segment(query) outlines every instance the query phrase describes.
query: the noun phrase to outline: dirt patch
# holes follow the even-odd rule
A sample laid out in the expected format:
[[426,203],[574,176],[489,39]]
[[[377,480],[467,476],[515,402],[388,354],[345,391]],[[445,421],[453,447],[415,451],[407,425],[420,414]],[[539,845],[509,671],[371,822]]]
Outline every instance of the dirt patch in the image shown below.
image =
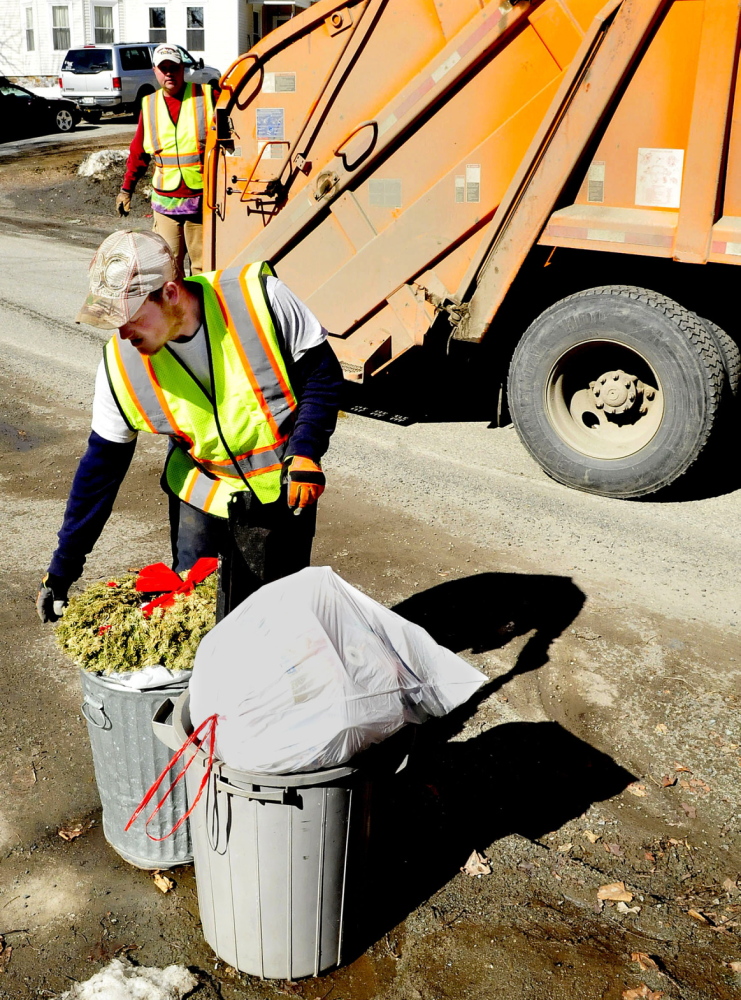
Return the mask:
[[108,233],[117,228],[151,228],[152,209],[147,196],[152,170],[141,180],[133,197],[131,214],[123,221],[115,210],[115,200],[123,178],[123,169],[100,181],[77,175],[78,168],[88,154],[103,149],[127,149],[134,131],[133,126],[130,132],[98,135],[73,142],[44,143],[41,148],[4,155],[0,145],[0,225],[25,231],[32,230],[78,240],[84,245],[97,246]]

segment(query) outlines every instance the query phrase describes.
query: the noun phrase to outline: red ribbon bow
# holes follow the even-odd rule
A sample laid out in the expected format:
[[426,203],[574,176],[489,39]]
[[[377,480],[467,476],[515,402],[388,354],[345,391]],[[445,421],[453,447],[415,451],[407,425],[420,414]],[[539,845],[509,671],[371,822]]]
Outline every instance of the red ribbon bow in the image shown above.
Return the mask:
[[157,607],[169,607],[173,605],[177,594],[190,594],[194,589],[196,584],[200,583],[218,568],[218,558],[204,557],[199,559],[189,571],[184,580],[174,571],[161,562],[144,567],[138,574],[135,585],[136,590],[143,593],[162,592],[160,596],[143,605],[142,613],[145,618],[149,618]]

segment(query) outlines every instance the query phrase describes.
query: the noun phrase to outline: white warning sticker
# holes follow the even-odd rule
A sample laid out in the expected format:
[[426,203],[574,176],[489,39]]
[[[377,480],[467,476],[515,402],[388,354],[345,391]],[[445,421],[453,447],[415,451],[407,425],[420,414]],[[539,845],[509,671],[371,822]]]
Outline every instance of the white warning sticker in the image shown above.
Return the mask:
[[466,201],[470,203],[476,203],[480,202],[481,168],[480,164],[467,164],[465,176],[466,194]]
[[465,203],[465,175],[459,175],[455,177],[455,203]]
[[587,202],[592,203],[604,203],[605,161],[593,161],[589,168],[587,176]]
[[272,72],[263,74],[262,93],[292,93],[296,92],[296,72]]
[[376,207],[393,208],[402,208],[402,180],[393,178],[395,179],[371,179],[369,183],[369,204]]
[[[258,154],[262,154],[260,159],[282,159],[287,151],[288,147],[285,143],[270,143],[263,141],[257,142]],[[263,148],[265,151],[263,154]]]
[[671,208],[678,208],[680,204],[684,155],[684,149],[638,148],[635,201],[636,206]]

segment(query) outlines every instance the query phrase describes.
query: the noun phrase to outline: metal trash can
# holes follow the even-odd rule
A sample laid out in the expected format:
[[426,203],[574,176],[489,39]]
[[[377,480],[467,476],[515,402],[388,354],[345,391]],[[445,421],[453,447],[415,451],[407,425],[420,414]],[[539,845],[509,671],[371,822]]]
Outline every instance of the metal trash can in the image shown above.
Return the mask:
[[[317,975],[341,963],[343,935],[353,894],[351,886],[362,865],[368,842],[372,783],[403,768],[411,738],[409,727],[362,755],[365,763],[308,773],[268,776],[233,770],[215,760],[207,787],[190,817],[200,915],[205,939],[220,959],[243,972],[268,979],[293,979]],[[173,706],[171,725],[164,722],[170,708],[163,705],[152,726],[171,749],[179,749],[192,732],[188,693],[184,693]],[[201,749],[185,777],[191,799],[195,797],[209,756]]]
[[[116,685],[115,678],[81,671],[81,682],[84,697],[81,710],[87,721],[97,785],[103,809],[103,828],[106,839],[122,858],[131,864],[144,869],[167,868],[192,862],[193,858],[189,829],[187,822],[170,837],[160,842],[148,838],[143,819],[125,833],[124,827],[150,787],[168,763],[170,754],[152,732],[152,718],[162,703],[170,698],[177,698],[187,687],[189,676],[166,686],[144,690],[124,689]],[[163,837],[187,810],[186,790],[180,782],[148,827],[152,836]]]

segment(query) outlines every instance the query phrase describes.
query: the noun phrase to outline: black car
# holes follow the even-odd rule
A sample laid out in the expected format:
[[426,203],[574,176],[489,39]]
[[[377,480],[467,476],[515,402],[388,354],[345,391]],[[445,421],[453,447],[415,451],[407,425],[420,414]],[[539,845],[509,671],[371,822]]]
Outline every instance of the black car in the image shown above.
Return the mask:
[[49,99],[36,95],[0,76],[0,142],[5,142],[21,136],[42,135],[53,132],[65,133],[73,130],[80,120],[80,111],[74,103],[63,99]]

